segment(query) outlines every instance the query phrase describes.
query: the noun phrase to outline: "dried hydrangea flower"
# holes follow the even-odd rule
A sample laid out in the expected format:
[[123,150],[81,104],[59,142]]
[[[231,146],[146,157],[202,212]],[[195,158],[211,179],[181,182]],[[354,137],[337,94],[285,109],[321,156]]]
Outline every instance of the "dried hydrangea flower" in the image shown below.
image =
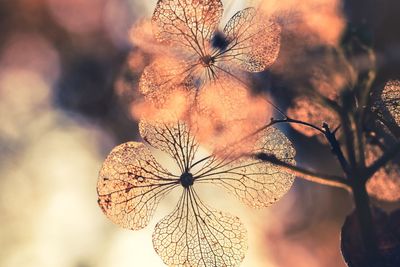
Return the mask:
[[[223,11],[222,2],[218,0],[206,0],[202,1],[194,0],[158,0],[152,19],[153,28],[156,40],[165,45],[164,55],[173,59],[180,64],[160,64],[156,56],[154,63],[145,68],[140,84],[140,90],[145,94],[155,90],[171,90],[178,81],[191,81],[191,84],[186,84],[189,89],[199,89],[205,82],[216,79],[224,73],[235,77],[239,69],[251,72],[257,72],[265,70],[276,60],[280,47],[280,26],[271,20],[265,19],[253,8],[247,8],[236,13],[228,22],[223,30],[218,30],[218,25],[221,19]],[[155,77],[169,77],[158,83],[148,78]]]
[[[265,207],[275,202],[285,194],[293,183],[294,176],[286,173],[279,167],[268,163],[264,163],[252,157],[236,154],[233,146],[218,156],[212,155],[196,160],[199,145],[186,125],[182,123],[149,122],[143,121],[140,124],[140,132],[144,140],[154,148],[164,151],[172,157],[179,168],[179,173],[173,173],[161,166],[152,155],[149,149],[143,143],[131,142],[122,144],[114,148],[105,161],[100,172],[98,183],[98,202],[104,213],[115,223],[125,228],[136,230],[146,226],[160,200],[173,189],[181,188],[182,193],[175,209],[156,225],[153,235],[153,246],[164,262],[170,266],[238,266],[242,261],[247,249],[246,230],[238,218],[227,213],[215,210],[202,202],[195,190],[197,184],[205,183],[218,185],[226,189],[248,205],[254,207]],[[273,154],[282,160],[292,163],[295,152],[287,138],[275,128],[268,128],[257,135],[257,142],[249,152],[261,152]]]
[[387,82],[382,92],[381,97],[381,101],[378,102],[378,105],[382,108],[387,110],[390,114],[397,125],[400,125],[400,81],[398,80],[389,80],[391,81]]

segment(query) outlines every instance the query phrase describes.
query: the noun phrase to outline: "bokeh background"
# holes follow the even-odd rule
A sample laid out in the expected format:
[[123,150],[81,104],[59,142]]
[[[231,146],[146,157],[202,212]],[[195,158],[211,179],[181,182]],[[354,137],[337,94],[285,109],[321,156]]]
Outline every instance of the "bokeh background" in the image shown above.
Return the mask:
[[[34,266],[46,267],[137,266],[164,266],[152,247],[151,236],[155,223],[173,209],[175,199],[173,195],[161,203],[151,224],[144,229],[136,232],[121,229],[110,222],[97,206],[96,184],[98,172],[105,157],[115,145],[130,140],[140,140],[137,131],[137,123],[131,114],[137,80],[141,71],[150,59],[130,42],[130,29],[134,23],[145,17],[150,17],[156,0],[0,0],[0,265],[5,267]],[[243,265],[247,267],[269,266],[284,267],[339,267],[344,266],[339,249],[339,233],[345,217],[352,209],[351,199],[345,191],[298,180],[288,194],[273,207],[257,211],[249,210],[229,195],[221,195],[220,190],[208,189],[205,193],[206,202],[215,203],[216,207],[237,215],[242,219],[249,231],[250,248]],[[294,0],[272,1],[261,1],[262,8],[282,15],[282,22],[285,26],[280,57],[272,69],[253,76],[255,89],[268,92],[284,107],[291,99],[280,89],[306,78],[306,72],[297,72],[318,63],[318,57],[305,57],[320,47],[336,45],[348,22],[362,25],[373,38],[379,64],[378,82],[397,77],[400,64],[399,18],[399,2],[395,0],[357,0],[342,2],[338,0],[305,0],[300,3]],[[331,159],[329,149],[320,144],[316,138],[307,138],[286,127],[285,132],[296,143],[298,164],[328,172],[337,172],[337,164]],[[224,23],[239,9],[251,4],[260,4],[260,1],[228,1],[223,1],[225,6]],[[389,209],[397,205],[378,204]]]

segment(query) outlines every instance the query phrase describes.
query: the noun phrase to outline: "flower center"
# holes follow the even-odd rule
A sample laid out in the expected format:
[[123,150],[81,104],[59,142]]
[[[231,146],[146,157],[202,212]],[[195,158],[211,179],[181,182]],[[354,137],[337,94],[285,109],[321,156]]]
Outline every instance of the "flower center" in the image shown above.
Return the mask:
[[180,177],[180,181],[181,185],[185,188],[187,188],[192,185],[193,185],[194,179],[193,180],[193,175],[190,173],[187,172],[183,173]]
[[203,67],[211,67],[209,66],[213,65],[214,61],[214,58],[209,55],[206,55],[200,58],[200,63],[201,63]]

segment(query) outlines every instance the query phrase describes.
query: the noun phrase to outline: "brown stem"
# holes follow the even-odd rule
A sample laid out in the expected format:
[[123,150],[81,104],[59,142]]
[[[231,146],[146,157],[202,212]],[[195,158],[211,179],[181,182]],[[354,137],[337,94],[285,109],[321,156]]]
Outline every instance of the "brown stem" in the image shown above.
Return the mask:
[[324,134],[331,147],[332,152],[337,158],[345,174],[348,174],[350,170],[349,171],[349,166],[347,161],[342,151],[339,143],[336,138],[335,134],[336,133],[331,131],[328,125],[329,124],[324,123],[323,126],[324,130]]
[[369,197],[366,188],[365,184],[362,179],[356,178],[358,179],[353,179],[352,188],[356,214],[358,219],[361,238],[364,248],[367,259],[370,265],[365,267],[378,267],[380,263],[380,259],[375,228],[371,211]]

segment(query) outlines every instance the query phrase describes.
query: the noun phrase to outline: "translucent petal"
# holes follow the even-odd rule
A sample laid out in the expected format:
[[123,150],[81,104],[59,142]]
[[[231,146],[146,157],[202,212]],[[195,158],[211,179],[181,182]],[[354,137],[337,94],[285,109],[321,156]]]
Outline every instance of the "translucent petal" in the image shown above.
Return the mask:
[[[257,208],[268,206],[280,199],[290,188],[294,180],[294,175],[286,172],[284,169],[278,166],[260,161],[252,157],[247,157],[236,153],[236,146],[232,146],[231,149],[226,150],[226,153],[211,157],[201,168],[198,172],[194,174],[195,183],[213,183],[223,187],[235,195],[243,202],[249,206]],[[253,149],[247,152],[252,154],[259,153],[274,154],[277,158],[289,163],[294,164],[295,151],[289,140],[276,128],[270,127],[263,131],[258,136],[258,140]]]
[[152,19],[155,36],[159,41],[179,47],[183,47],[187,50],[191,50],[199,55],[205,55],[204,51],[221,18],[223,10],[222,4],[220,0],[159,0],[156,6]]
[[191,127],[196,129],[196,138],[202,144],[213,150],[222,148],[254,132],[265,124],[271,115],[270,107],[266,101],[261,97],[252,96],[243,84],[226,75],[222,75],[215,82],[207,84],[199,93],[197,99],[197,106],[196,113],[191,113]]
[[381,97],[383,104],[385,107],[389,112],[397,124],[398,125],[400,125],[400,81],[398,80],[391,80],[386,84],[382,93]]
[[145,141],[155,148],[163,151],[169,154],[177,163],[182,173],[189,169],[198,148],[198,144],[191,134],[190,130],[185,123],[181,122],[149,121],[143,119],[139,124],[140,134]]
[[155,160],[148,149],[143,144],[135,142],[128,142],[115,147],[108,156],[105,161],[100,172],[97,187],[99,205],[108,218],[117,224],[123,227],[135,230],[140,229],[146,226],[151,218],[158,203],[166,193],[179,184],[179,177],[174,176],[160,166]]
[[[400,166],[398,163],[399,158],[394,160],[388,163],[374,174],[367,183],[367,187],[368,193],[379,200],[391,202],[395,202],[400,200]],[[379,158],[383,153],[381,149],[377,146],[366,144],[366,164],[369,165]]]
[[156,226],[153,235],[153,245],[156,251],[168,266],[196,266],[200,267],[217,266],[239,266],[243,259],[247,250],[247,234],[245,228],[238,218],[230,215],[210,208],[201,202],[193,188],[185,189],[179,202],[174,211],[159,222]]
[[221,56],[217,56],[216,61],[223,61],[221,60],[233,61],[246,71],[255,72],[263,71],[274,63],[278,56],[280,48],[280,36],[281,30],[278,24],[265,18],[253,8],[247,8],[235,14],[228,22],[224,29],[224,32],[229,43],[225,51],[221,52]]
[[150,101],[160,107],[164,106],[172,92],[178,90],[190,92],[194,87],[190,73],[191,69],[185,62],[168,57],[159,57],[154,60],[154,62],[145,68],[141,76],[139,83],[139,90],[146,98],[146,100]]

